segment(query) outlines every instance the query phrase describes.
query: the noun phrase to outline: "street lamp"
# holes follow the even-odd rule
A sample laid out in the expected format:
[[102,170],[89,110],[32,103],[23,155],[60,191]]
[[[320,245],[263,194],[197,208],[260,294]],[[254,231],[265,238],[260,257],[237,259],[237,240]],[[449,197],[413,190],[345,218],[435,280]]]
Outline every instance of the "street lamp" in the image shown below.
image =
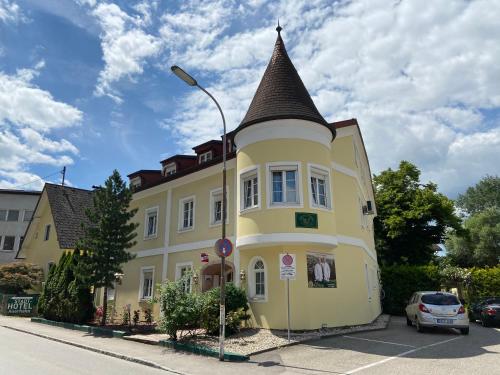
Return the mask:
[[[222,182],[222,240],[226,239],[226,208],[227,204],[226,197],[226,149],[227,145],[226,134],[226,124],[223,112],[219,104],[216,100],[206,89],[199,85],[195,79],[178,66],[175,65],[170,68],[174,74],[190,86],[196,86],[210,97],[216,105],[222,117],[223,123],[223,159]],[[219,339],[219,360],[224,362],[224,350],[225,328],[225,257],[220,255],[221,261],[220,278],[220,316]]]

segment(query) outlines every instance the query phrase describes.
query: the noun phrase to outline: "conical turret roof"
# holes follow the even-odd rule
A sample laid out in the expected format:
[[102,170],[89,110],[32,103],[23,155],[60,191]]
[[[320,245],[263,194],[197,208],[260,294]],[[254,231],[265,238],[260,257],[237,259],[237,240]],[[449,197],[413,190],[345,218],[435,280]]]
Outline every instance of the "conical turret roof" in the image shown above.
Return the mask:
[[272,56],[247,112],[236,132],[250,125],[266,121],[280,119],[300,119],[307,120],[318,123],[327,127],[332,131],[333,136],[335,136],[335,130],[329,126],[327,122],[318,111],[287,53],[284,43],[280,34],[281,27],[277,27],[278,34],[274,49]]

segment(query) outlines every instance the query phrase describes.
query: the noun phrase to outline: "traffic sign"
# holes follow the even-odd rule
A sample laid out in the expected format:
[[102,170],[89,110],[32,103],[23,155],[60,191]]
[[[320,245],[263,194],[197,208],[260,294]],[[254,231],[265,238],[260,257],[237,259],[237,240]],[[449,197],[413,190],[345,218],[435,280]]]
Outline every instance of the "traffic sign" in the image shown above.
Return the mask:
[[291,254],[285,253],[287,254],[279,254],[280,274],[280,280],[284,280],[288,279],[295,280],[296,276],[296,256],[295,254]]
[[216,241],[215,246],[215,251],[218,256],[223,257],[227,257],[231,255],[233,250],[233,245],[231,241],[227,238],[223,238],[225,239],[220,239]]

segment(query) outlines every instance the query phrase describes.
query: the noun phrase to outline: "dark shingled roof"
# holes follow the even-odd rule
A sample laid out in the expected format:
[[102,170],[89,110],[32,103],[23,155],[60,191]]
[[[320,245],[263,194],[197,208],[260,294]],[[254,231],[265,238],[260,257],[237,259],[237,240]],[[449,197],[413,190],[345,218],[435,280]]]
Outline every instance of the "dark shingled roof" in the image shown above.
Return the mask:
[[288,55],[283,41],[280,34],[281,28],[277,26],[278,35],[272,56],[247,112],[236,132],[250,125],[261,122],[278,119],[300,119],[307,120],[318,123],[327,127],[332,131],[332,135],[335,136],[335,129],[331,127],[318,111]]
[[88,190],[79,189],[66,186],[56,185],[47,183],[45,186],[54,222],[60,248],[65,249],[73,249],[78,239],[84,234],[81,223],[89,223],[85,213],[85,209],[93,207],[93,192]]

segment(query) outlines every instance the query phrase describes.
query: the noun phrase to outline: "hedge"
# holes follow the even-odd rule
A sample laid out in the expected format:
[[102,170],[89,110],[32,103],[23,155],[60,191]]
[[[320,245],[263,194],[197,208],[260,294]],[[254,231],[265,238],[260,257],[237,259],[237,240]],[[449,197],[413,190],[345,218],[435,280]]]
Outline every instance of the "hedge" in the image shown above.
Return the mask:
[[381,267],[382,287],[385,293],[385,297],[383,301],[383,312],[394,315],[400,315],[404,314],[404,310],[407,302],[413,293],[417,291],[432,290],[440,290],[441,285],[439,271],[437,266],[430,265],[426,266],[398,265],[394,266]]
[[470,269],[471,273],[471,277],[470,282],[466,289],[467,291],[467,298],[469,303],[473,303],[484,297],[496,296],[500,296],[500,266],[492,268],[474,268]]

